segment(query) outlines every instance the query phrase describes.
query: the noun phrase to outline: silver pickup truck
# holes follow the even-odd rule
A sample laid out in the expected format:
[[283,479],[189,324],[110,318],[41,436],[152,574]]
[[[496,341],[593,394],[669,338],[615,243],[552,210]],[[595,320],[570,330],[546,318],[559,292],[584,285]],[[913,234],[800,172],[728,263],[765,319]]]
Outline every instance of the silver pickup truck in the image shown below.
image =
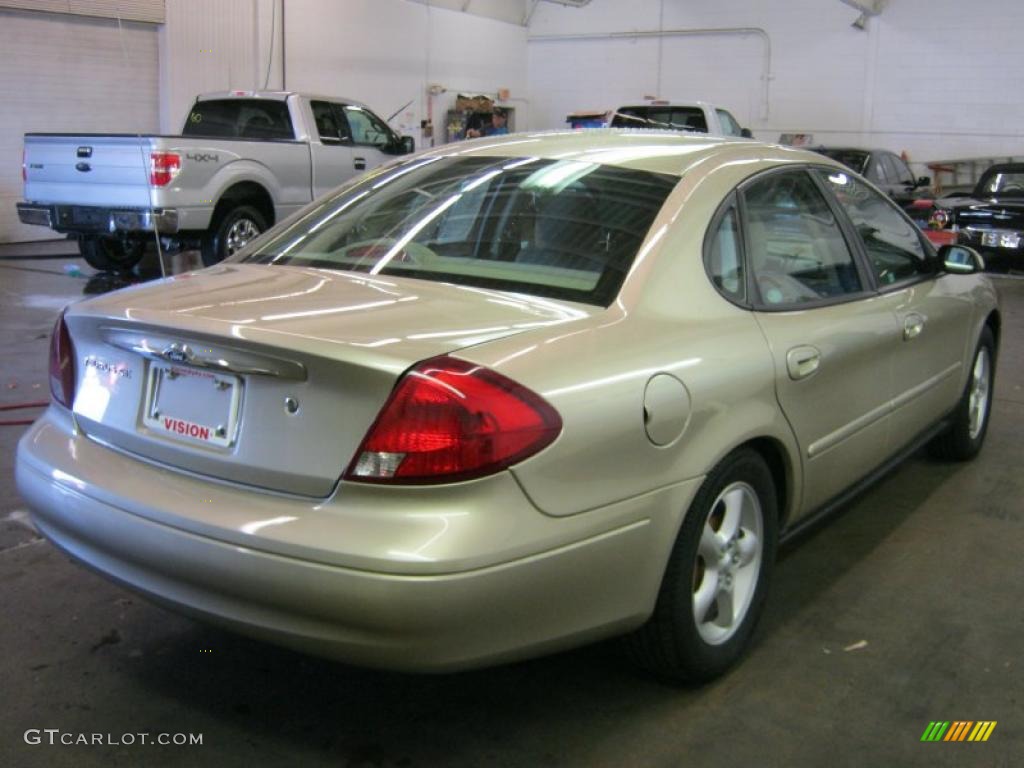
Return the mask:
[[17,208],[22,223],[45,226],[77,238],[82,257],[97,270],[130,269],[141,259],[146,241],[157,233],[168,250],[199,246],[204,264],[214,264],[234,252],[274,223],[333,188],[394,156],[409,153],[414,149],[412,138],[399,136],[366,106],[350,99],[303,95],[289,92],[233,91],[200,95],[189,112],[181,136],[122,134],[26,134],[24,148],[24,198]]

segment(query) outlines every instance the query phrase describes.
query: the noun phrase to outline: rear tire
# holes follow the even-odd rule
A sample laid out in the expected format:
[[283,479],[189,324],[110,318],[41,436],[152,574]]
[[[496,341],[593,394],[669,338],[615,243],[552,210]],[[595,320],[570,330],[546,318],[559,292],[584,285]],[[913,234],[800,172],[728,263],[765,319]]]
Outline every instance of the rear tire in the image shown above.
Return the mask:
[[937,458],[954,461],[966,461],[974,458],[980,450],[986,436],[991,409],[996,359],[994,338],[990,329],[986,326],[982,332],[975,350],[965,390],[952,416],[952,423],[948,429],[934,438],[929,446],[930,453]]
[[240,205],[228,210],[205,235],[202,242],[201,253],[204,266],[211,266],[232,255],[261,234],[267,229],[267,223],[262,213],[251,205]]
[[663,578],[654,613],[646,624],[625,639],[627,652],[636,664],[657,676],[679,682],[704,682],[719,676],[739,660],[748,645],[764,605],[776,549],[778,511],[775,487],[771,472],[760,454],[748,448],[729,455],[707,476],[686,515]]
[[91,267],[100,271],[129,271],[134,268],[143,257],[145,248],[143,242],[133,241],[124,242],[116,238],[101,236],[86,236],[79,239],[78,243],[80,255]]

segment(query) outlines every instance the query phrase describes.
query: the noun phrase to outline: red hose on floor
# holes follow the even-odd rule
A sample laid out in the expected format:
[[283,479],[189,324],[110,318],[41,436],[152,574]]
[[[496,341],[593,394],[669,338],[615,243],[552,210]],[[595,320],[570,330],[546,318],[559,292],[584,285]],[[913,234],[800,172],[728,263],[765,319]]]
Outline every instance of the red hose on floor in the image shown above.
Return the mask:
[[[0,405],[0,411],[6,411],[17,410],[40,407],[45,407],[49,405],[49,401],[33,401],[22,403]],[[31,425],[36,419],[14,419],[12,420],[0,420],[0,426]]]

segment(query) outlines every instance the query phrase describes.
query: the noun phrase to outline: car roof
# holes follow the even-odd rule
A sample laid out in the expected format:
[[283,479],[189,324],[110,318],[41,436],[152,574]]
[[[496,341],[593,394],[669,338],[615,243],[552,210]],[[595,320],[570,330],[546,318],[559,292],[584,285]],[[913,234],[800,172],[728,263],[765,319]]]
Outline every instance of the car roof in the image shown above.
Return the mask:
[[580,130],[560,130],[512,134],[443,145],[420,156],[457,156],[534,157],[596,163],[681,176],[696,165],[711,162],[721,164],[731,161],[762,161],[766,163],[803,162],[844,167],[827,157],[802,149],[767,144],[737,137],[713,137],[706,134],[693,134],[669,130],[622,128],[601,128]]
[[284,101],[293,96],[301,96],[309,100],[318,100],[343,103],[364,108],[371,109],[366,104],[356,99],[337,95],[329,95],[302,93],[292,91],[236,90],[203,93],[197,97],[196,101],[203,101],[219,99],[243,98],[250,99],[262,99],[278,101]]

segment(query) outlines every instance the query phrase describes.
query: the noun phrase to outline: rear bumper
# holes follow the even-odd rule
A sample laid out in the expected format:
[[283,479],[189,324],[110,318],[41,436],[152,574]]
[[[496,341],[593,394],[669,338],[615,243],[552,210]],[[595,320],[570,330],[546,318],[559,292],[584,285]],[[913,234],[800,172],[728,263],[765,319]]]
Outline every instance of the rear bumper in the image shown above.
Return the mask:
[[163,234],[172,234],[178,232],[179,226],[177,209],[113,209],[99,206],[51,205],[28,203],[16,203],[19,219],[24,224],[48,227],[62,233],[71,234],[113,234],[121,232],[157,232]]
[[[253,636],[312,653],[362,665],[409,671],[446,671],[494,663],[544,653],[626,631],[642,623],[653,608],[664,566],[680,517],[669,510],[684,509],[700,481],[696,480],[565,520],[546,518],[523,497],[510,496],[499,513],[515,523],[499,534],[503,544],[467,568],[466,557],[480,554],[459,552],[458,512],[445,502],[426,500],[417,513],[417,525],[436,514],[434,534],[421,550],[446,533],[454,534],[447,562],[428,557],[418,564],[395,544],[395,559],[364,567],[341,550],[364,535],[367,522],[358,501],[346,506],[339,491],[332,499],[311,503],[172,473],[95,444],[62,428],[63,415],[50,411],[21,439],[16,466],[17,485],[41,531],[56,545],[95,570],[170,607]],[[152,497],[215,502],[204,509],[262,506],[260,517],[272,515],[247,547],[238,543],[239,530],[196,526],[202,519],[171,521],[165,507],[145,516],[135,512],[139,499],[116,499],[110,495],[128,475],[152,488]],[[321,524],[313,530],[322,548],[337,542],[336,557],[296,543],[296,531],[326,507],[336,520],[333,534]],[[106,489],[98,489],[88,477],[96,460],[107,465]],[[381,527],[393,525],[385,496],[375,515]],[[392,539],[402,543],[403,533],[396,528]],[[293,519],[292,529],[274,522]]]

